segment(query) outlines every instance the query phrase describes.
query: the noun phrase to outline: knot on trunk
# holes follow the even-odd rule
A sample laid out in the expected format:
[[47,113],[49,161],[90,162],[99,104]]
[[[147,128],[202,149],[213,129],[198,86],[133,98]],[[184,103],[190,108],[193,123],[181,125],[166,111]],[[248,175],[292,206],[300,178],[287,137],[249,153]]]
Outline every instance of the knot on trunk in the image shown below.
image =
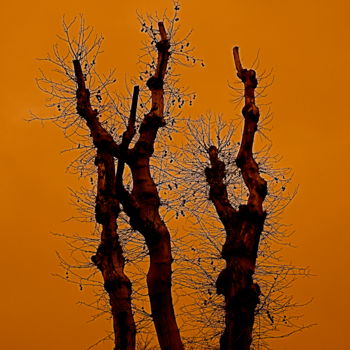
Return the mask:
[[[254,103],[249,103],[244,106],[242,110],[242,115],[243,113],[244,118],[249,119],[256,123],[259,121],[260,114],[259,109]],[[257,126],[255,126],[255,131],[257,130]]]
[[152,91],[153,90],[159,90],[163,88],[164,82],[162,78],[151,76],[153,77],[149,78],[146,84],[148,88]]
[[165,121],[163,116],[158,115],[152,110],[150,113],[146,114],[140,126],[140,130],[139,132],[141,133],[149,129],[157,130],[157,129],[166,125]]
[[170,49],[170,45],[169,40],[162,40],[158,42],[157,41],[156,46],[157,50],[161,52],[165,52],[169,50]]
[[256,74],[255,70],[250,69],[249,71],[248,69],[246,74],[247,78],[246,83],[247,87],[249,87],[255,89],[257,87],[258,83],[256,76]]
[[237,75],[245,85],[246,88],[250,88],[254,89],[257,87],[258,83],[256,76],[256,72],[254,70],[250,69],[241,69],[237,74]]

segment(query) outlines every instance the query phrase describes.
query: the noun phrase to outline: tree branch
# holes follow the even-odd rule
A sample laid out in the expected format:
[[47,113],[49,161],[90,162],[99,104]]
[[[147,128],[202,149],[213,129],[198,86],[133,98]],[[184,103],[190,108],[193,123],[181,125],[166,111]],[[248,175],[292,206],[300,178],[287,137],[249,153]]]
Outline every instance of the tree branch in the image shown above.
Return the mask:
[[73,60],[74,69],[76,80],[78,87],[76,92],[77,102],[77,112],[85,121],[90,130],[92,139],[94,144],[96,148],[103,150],[107,150],[110,154],[118,158],[120,153],[119,145],[115,142],[113,138],[110,134],[101,124],[98,118],[98,111],[92,108],[90,100],[90,93],[85,84],[85,78],[82,71],[81,65],[79,60]]
[[239,47],[235,46],[233,49],[233,53],[235,65],[237,72],[238,77],[241,78],[241,73],[243,69],[242,66],[239,55]]
[[126,130],[123,134],[122,141],[120,145],[120,152],[122,156],[118,161],[118,165],[117,169],[116,180],[117,189],[121,190],[124,189],[123,182],[123,174],[125,165],[125,161],[128,149],[131,142],[136,132],[135,126],[137,107],[139,92],[139,86],[134,86],[131,109],[130,108],[130,113]]
[[223,181],[225,176],[225,163],[219,159],[216,147],[212,146],[208,150],[211,167],[205,169],[206,178],[210,188],[209,198],[213,203],[226,231],[226,239],[222,249],[222,257],[226,262],[226,266],[220,273],[216,282],[217,293],[225,296],[225,328],[220,340],[220,350],[249,350],[252,340],[252,333],[256,306],[259,302],[260,288],[253,280],[260,238],[266,216],[263,210],[262,204],[267,192],[267,183],[259,174],[259,168],[253,156],[254,137],[259,119],[259,110],[255,103],[255,89],[257,85],[256,74],[254,70],[243,69],[239,56],[238,47],[233,47],[233,54],[237,75],[244,84],[244,90],[245,104],[242,111],[244,119],[244,125],[240,148],[236,160],[236,164],[240,168],[243,179],[248,188],[249,194],[247,204],[240,205],[238,211],[233,208],[228,198],[226,186]]
[[211,167],[207,167],[205,170],[206,179],[209,185],[210,189],[209,194],[209,198],[213,203],[217,211],[218,215],[224,226],[227,230],[231,222],[236,211],[232,206],[228,198],[227,187],[224,182],[225,174],[225,163],[219,159],[218,154],[218,149],[214,146],[210,146],[208,151]]
[[244,181],[249,190],[248,206],[256,211],[261,215],[263,214],[262,203],[267,193],[267,182],[259,175],[259,168],[253,156],[253,151],[254,137],[256,132],[260,114],[259,109],[255,103],[255,89],[258,83],[256,78],[256,74],[254,70],[243,69],[239,58],[238,47],[233,48],[234,59],[238,76],[244,84],[244,88],[245,104],[242,111],[245,120],[241,144],[236,160],[236,164],[241,170]]
[[130,198],[138,203],[138,207],[126,207],[127,213],[130,217],[130,224],[144,236],[150,255],[150,264],[147,276],[147,283],[153,319],[159,343],[162,350],[183,350],[183,346],[176,321],[171,292],[171,283],[172,277],[171,265],[173,260],[171,252],[170,234],[167,227],[161,218],[159,212],[160,200],[157,188],[151,175],[150,166],[150,160],[154,151],[154,145],[159,128],[165,125],[164,116],[164,80],[170,53],[169,52],[170,44],[163,23],[159,21],[158,26],[161,39],[156,45],[158,53],[157,65],[153,76],[146,82],[151,94],[151,109],[144,117],[139,130],[139,137],[134,147],[128,154],[127,163],[131,170],[133,181],[133,188]]

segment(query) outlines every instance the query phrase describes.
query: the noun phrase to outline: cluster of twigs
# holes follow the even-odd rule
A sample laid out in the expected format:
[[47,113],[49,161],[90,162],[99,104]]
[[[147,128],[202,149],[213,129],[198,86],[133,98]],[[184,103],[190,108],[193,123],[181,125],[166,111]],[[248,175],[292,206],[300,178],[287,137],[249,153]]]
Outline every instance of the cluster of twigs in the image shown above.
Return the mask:
[[[226,176],[225,181],[231,203],[237,208],[247,200],[247,189],[235,161],[240,143],[234,139],[240,134],[239,124],[225,123],[222,117],[208,114],[196,120],[190,121],[185,125],[187,143],[178,149],[170,172],[172,176],[172,196],[177,204],[172,208],[175,212],[186,218],[186,226],[190,222],[192,227],[182,241],[182,255],[180,272],[175,280],[193,291],[186,293],[192,297],[192,301],[183,307],[184,315],[191,315],[192,335],[197,333],[197,342],[201,341],[203,346],[209,343],[208,350],[222,332],[224,318],[216,316],[223,313],[223,298],[217,295],[215,284],[219,272],[225,266],[220,255],[225,236],[225,231],[212,205],[208,199],[209,190],[203,169],[209,165],[208,150],[211,145],[215,145],[226,166]],[[270,155],[270,145],[264,145],[254,155],[259,165],[262,174],[269,184],[265,207],[267,216],[261,238],[255,279],[260,285],[262,292],[256,314],[253,349],[268,349],[268,339],[285,336],[305,328],[303,324],[297,322],[300,317],[297,312],[299,306],[287,292],[289,288],[298,276],[307,276],[310,272],[305,268],[300,268],[284,263],[279,253],[283,246],[288,245],[289,227],[281,222],[281,213],[296,194],[296,189],[289,189],[291,181],[291,170],[284,168],[278,168],[279,157]]]
[[[223,297],[216,294],[215,282],[224,265],[220,255],[225,235],[224,230],[208,197],[208,189],[204,169],[209,165],[208,148],[214,144],[226,166],[226,182],[231,203],[237,208],[247,199],[247,189],[235,161],[240,144],[235,135],[240,134],[239,123],[226,123],[221,116],[205,115],[198,119],[181,123],[180,114],[185,107],[193,105],[196,95],[182,88],[176,66],[181,65],[190,66],[197,63],[204,67],[203,60],[194,57],[189,33],[177,40],[180,4],[175,3],[173,15],[138,16],[142,32],[147,34],[148,41],[144,42],[139,62],[141,68],[138,78],[131,79],[131,84],[146,82],[156,68],[156,48],[159,32],[156,23],[163,21],[171,43],[169,63],[164,84],[165,102],[164,117],[167,125],[160,130],[151,166],[161,199],[161,213],[164,221],[172,224],[172,246],[174,258],[173,291],[181,330],[186,340],[187,348],[215,349],[223,327]],[[48,95],[48,106],[54,110],[52,116],[44,118],[33,115],[32,119],[49,120],[61,128],[77,155],[69,166],[70,170],[87,179],[86,184],[78,190],[72,190],[72,201],[78,213],[75,218],[90,225],[92,231],[85,236],[81,235],[57,234],[66,240],[71,252],[69,260],[58,255],[61,265],[65,271],[63,278],[78,285],[80,289],[90,286],[95,288],[95,298],[92,303],[83,303],[96,310],[94,318],[109,313],[109,304],[96,268],[90,261],[98,243],[98,226],[95,222],[95,151],[89,131],[76,110],[76,80],[71,62],[78,59],[81,65],[93,108],[98,109],[101,125],[118,141],[126,127],[132,95],[129,91],[124,95],[112,92],[111,87],[116,81],[112,70],[106,75],[99,74],[96,68],[103,39],[102,35],[95,35],[92,28],[85,25],[84,18],[80,17],[68,23],[63,19],[63,36],[58,37],[62,45],[53,46],[53,53],[42,61],[54,66],[53,75],[49,76],[42,71],[38,83],[39,88]],[[280,244],[284,244],[288,228],[280,222],[281,214],[296,192],[288,190],[291,180],[290,170],[277,168],[278,158],[270,155],[270,146],[266,145],[255,153],[261,174],[269,184],[265,205],[267,216],[261,240],[255,277],[262,289],[261,300],[256,310],[255,335],[252,349],[269,349],[267,339],[288,334],[306,328],[297,324],[298,316],[288,311],[298,306],[286,292],[297,276],[307,275],[307,271],[282,263],[278,253]],[[148,306],[145,279],[148,251],[142,237],[130,227],[127,216],[122,212],[118,218],[119,234],[125,257],[127,271],[133,286],[133,307],[138,331],[144,335],[139,341],[139,349],[153,349],[151,313]],[[143,117],[149,107],[150,99],[148,89],[141,86],[136,114],[136,128],[140,125]],[[181,146],[174,144],[172,134],[179,132],[187,138],[187,143]],[[124,181],[127,190],[131,188],[130,172],[125,168]],[[235,101],[240,103],[243,90],[231,87],[238,95]],[[259,91],[262,98],[268,84]],[[102,340],[111,339],[109,335]]]

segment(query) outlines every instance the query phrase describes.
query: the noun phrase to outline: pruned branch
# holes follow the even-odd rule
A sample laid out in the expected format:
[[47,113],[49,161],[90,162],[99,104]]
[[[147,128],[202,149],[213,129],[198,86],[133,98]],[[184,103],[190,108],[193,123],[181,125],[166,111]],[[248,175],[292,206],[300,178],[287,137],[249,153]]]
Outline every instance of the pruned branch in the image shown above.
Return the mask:
[[206,178],[210,188],[209,195],[209,199],[213,202],[218,213],[219,217],[223,224],[227,229],[233,219],[233,216],[237,211],[234,209],[229,200],[227,191],[227,187],[224,181],[226,174],[225,163],[219,159],[218,154],[218,150],[216,146],[210,146],[208,151],[211,166],[205,168],[205,172]]
[[239,47],[235,46],[233,49],[233,54],[235,65],[237,72],[238,77],[241,78],[241,73],[243,69],[242,66],[239,55]]
[[253,151],[254,137],[256,132],[260,114],[259,109],[255,103],[255,89],[258,83],[256,78],[256,74],[254,70],[243,69],[240,60],[237,46],[233,50],[235,65],[236,63],[237,74],[244,85],[245,104],[242,111],[244,119],[244,126],[240,148],[236,160],[237,165],[241,170],[244,181],[249,190],[248,206],[263,215],[262,203],[267,195],[267,182],[259,175],[259,168],[253,156]]
[[226,186],[223,181],[225,177],[225,163],[219,159],[216,146],[211,146],[208,151],[211,166],[205,169],[206,178],[210,188],[210,199],[215,206],[217,213],[225,228],[226,239],[222,249],[222,257],[226,262],[226,266],[220,273],[216,282],[217,293],[225,296],[225,328],[220,340],[220,350],[249,350],[251,345],[256,306],[259,302],[259,297],[261,293],[259,285],[253,281],[260,238],[266,216],[262,204],[267,193],[267,183],[259,174],[259,168],[253,156],[254,137],[259,119],[259,110],[255,103],[255,89],[257,85],[256,74],[254,70],[247,70],[242,67],[237,47],[233,47],[234,60],[238,76],[244,85],[245,104],[242,111],[244,119],[244,124],[242,136],[236,162],[249,192],[247,204],[240,205],[238,210],[234,210],[228,198]]
[[99,149],[107,150],[112,156],[119,156],[119,145],[115,142],[113,138],[107,130],[103,127],[98,119],[98,112],[96,109],[92,109],[90,99],[90,94],[89,90],[85,87],[85,80],[84,76],[82,72],[81,65],[79,60],[74,60],[73,62],[75,75],[78,88],[77,89],[77,112],[85,121],[90,130],[94,145]]
[[116,180],[117,190],[121,191],[125,191],[123,183],[123,176],[125,164],[125,161],[130,144],[133,138],[136,133],[135,123],[136,119],[137,107],[139,92],[139,86],[134,86],[132,98],[132,102],[127,126],[126,130],[123,134],[122,139],[120,146],[120,150],[121,156],[118,162],[117,172],[116,176]]

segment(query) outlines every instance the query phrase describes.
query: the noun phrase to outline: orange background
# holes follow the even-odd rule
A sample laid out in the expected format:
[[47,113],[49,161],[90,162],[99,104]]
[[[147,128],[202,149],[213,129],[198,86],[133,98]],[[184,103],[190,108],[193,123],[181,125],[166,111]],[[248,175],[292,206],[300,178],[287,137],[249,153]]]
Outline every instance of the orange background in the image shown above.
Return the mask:
[[[286,258],[297,264],[311,266],[315,277],[299,281],[293,291],[297,300],[305,301],[312,297],[315,301],[304,309],[305,323],[314,322],[319,325],[296,335],[274,342],[272,347],[277,350],[308,349],[347,349],[350,305],[349,296],[350,284],[347,269],[350,236],[348,213],[350,193],[347,183],[349,175],[349,127],[348,88],[350,55],[349,38],[349,2],[344,0],[323,1],[319,0],[216,1],[212,2],[184,0],[180,14],[182,27],[194,29],[191,43],[197,47],[196,53],[206,61],[206,69],[188,69],[182,83],[199,94],[192,114],[211,111],[232,115],[231,93],[226,81],[235,81],[231,51],[233,45],[240,45],[242,61],[249,66],[260,48],[260,68],[274,69],[275,82],[267,93],[274,114],[273,129],[269,137],[273,140],[273,150],[284,156],[282,164],[294,168],[294,185],[300,185],[298,194],[286,211],[285,221],[293,224],[294,234],[290,241],[297,246]],[[71,156],[59,152],[67,146],[60,131],[51,125],[25,122],[31,111],[45,116],[45,97],[38,91],[35,82],[40,64],[35,58],[45,56],[57,40],[55,35],[60,33],[62,15],[69,17],[83,13],[87,22],[105,35],[104,52],[100,57],[103,67],[116,67],[121,86],[125,75],[136,74],[136,64],[142,36],[136,17],[136,9],[143,13],[173,7],[169,1],[121,1],[65,1],[55,2],[35,1],[11,1],[2,6],[1,35],[1,171],[2,177],[1,196],[2,232],[1,237],[0,348],[6,350],[29,349],[85,349],[106,334],[111,324],[104,320],[88,323],[91,311],[77,304],[85,295],[78,288],[52,276],[59,271],[55,251],[66,249],[63,241],[51,236],[50,232],[73,232],[76,224],[62,222],[75,213],[69,202],[69,187],[77,183],[75,177],[64,172]],[[109,349],[111,345],[104,344],[99,349]]]

